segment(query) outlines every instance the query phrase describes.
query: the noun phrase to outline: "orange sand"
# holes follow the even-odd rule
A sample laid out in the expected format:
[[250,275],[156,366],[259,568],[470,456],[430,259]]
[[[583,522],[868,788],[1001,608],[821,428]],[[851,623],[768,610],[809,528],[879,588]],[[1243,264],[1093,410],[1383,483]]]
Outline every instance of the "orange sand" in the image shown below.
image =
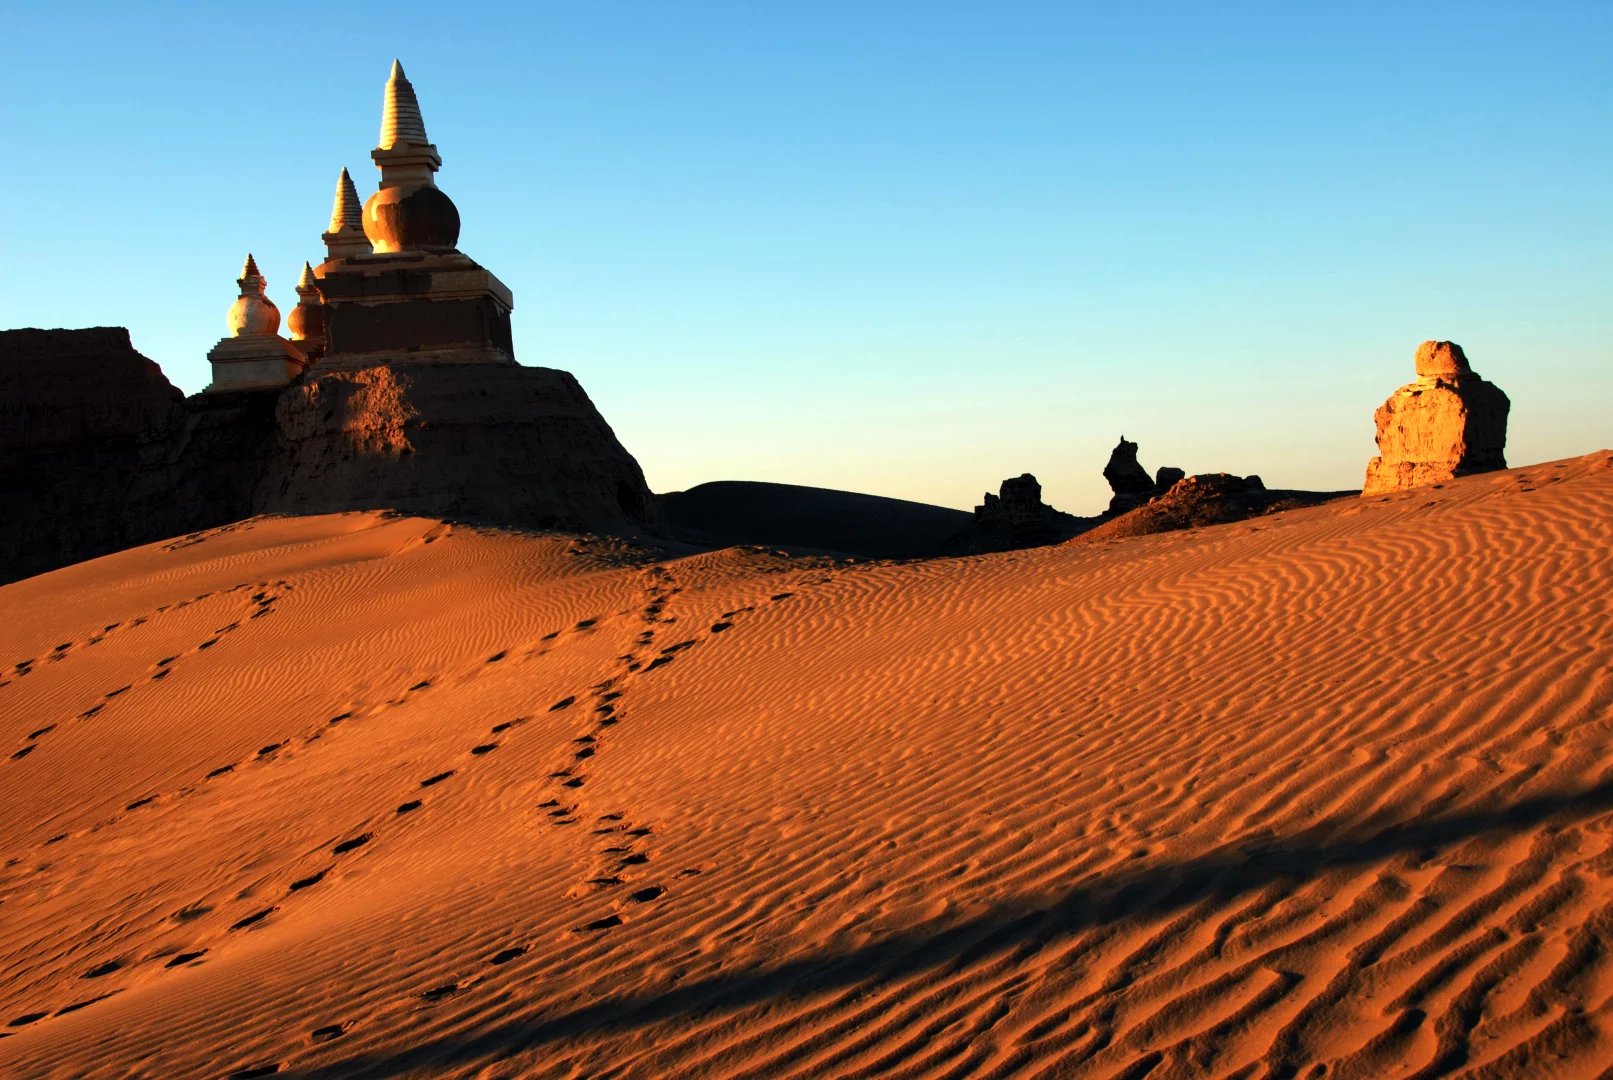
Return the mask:
[[304,1076],[1297,1076],[1369,1077],[1418,1073],[1593,1077],[1613,1058],[1613,454],[1604,453],[1377,499],[1343,502],[1203,531],[919,564],[831,566],[732,550],[658,562],[622,543],[487,532],[372,514],[256,521],[96,560],[0,589],[0,1034],[0,1076]]

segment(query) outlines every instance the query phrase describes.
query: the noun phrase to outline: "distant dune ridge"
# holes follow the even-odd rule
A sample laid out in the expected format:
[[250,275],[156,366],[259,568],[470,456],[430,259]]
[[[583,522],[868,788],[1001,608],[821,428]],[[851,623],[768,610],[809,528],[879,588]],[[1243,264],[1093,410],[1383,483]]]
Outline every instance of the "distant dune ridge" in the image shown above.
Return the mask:
[[1613,1057],[1613,779],[1607,760],[1613,697],[1612,452],[1603,453],[1199,529],[956,559],[850,565],[733,549],[673,558],[622,541],[527,535],[378,513],[256,519],[111,555],[0,588],[0,838],[0,1076],[1313,1076],[1599,1077]]

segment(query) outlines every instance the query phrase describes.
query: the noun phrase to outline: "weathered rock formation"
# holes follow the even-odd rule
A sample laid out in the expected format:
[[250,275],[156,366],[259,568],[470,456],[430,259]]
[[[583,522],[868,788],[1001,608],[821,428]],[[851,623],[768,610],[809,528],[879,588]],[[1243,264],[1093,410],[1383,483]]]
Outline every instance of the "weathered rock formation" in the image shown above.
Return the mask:
[[1166,491],[1135,510],[1111,519],[1082,535],[1082,542],[1109,540],[1228,523],[1277,511],[1312,505],[1350,494],[1346,492],[1315,492],[1267,489],[1259,476],[1241,477],[1225,473],[1192,475],[1179,480]]
[[1091,523],[1055,509],[1042,501],[1040,484],[1032,474],[1026,473],[1003,481],[998,494],[986,493],[981,505],[975,507],[973,520],[967,528],[949,540],[942,550],[945,554],[969,554],[1011,550],[1048,544],[1067,539]]
[[258,512],[312,514],[380,506],[425,515],[579,531],[636,532],[652,522],[656,510],[639,465],[623,448],[574,377],[565,371],[521,366],[414,365],[332,373],[291,386],[280,394],[276,410],[279,443],[257,500]]
[[0,584],[131,546],[267,513],[317,513],[380,508],[505,525],[631,534],[656,524],[659,512],[640,471],[572,376],[562,371],[520,367],[415,365],[402,372],[381,368],[335,373],[280,390],[182,395],[151,361],[133,350],[126,329],[0,331]]
[[1184,470],[1172,467],[1162,467],[1153,479],[1137,460],[1138,444],[1127,440],[1122,435],[1103,470],[1103,475],[1114,493],[1107,511],[1111,515],[1127,512],[1166,492],[1174,484],[1185,476]]
[[1362,495],[1371,495],[1446,481],[1464,475],[1506,468],[1504,449],[1510,399],[1497,387],[1474,374],[1459,344],[1430,340],[1419,347],[1416,356],[1417,381],[1399,388],[1375,413],[1378,456],[1369,461]]

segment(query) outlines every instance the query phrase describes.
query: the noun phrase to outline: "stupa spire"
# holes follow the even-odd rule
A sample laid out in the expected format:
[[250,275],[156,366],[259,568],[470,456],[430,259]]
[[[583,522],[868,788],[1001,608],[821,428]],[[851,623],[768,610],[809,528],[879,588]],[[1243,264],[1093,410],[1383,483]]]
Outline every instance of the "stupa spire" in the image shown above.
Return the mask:
[[[371,253],[372,247],[363,230],[362,205],[349,171],[344,166],[337,181],[329,228],[321,237],[327,248],[328,260],[338,260]],[[320,275],[325,271],[322,265]]]
[[428,146],[430,142],[426,134],[415,91],[405,75],[400,62],[395,59],[385,88],[383,118],[378,149],[387,150],[405,145]]
[[362,204],[358,197],[355,185],[347,168],[344,165],[338,178],[328,232],[336,233],[348,228],[362,230]]

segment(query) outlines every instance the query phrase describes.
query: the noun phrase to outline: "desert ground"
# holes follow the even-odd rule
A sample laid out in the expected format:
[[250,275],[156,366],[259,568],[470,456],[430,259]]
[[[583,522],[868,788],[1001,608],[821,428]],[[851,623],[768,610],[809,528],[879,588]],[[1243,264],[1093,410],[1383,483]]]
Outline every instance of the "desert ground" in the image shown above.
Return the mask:
[[679,555],[615,540],[506,532],[377,513],[258,519],[109,556],[0,588],[0,1076],[941,1077],[1607,1076],[1613,1045],[1613,453],[1603,452],[1371,499],[1348,499],[1218,527],[957,559],[853,563],[735,548]]

